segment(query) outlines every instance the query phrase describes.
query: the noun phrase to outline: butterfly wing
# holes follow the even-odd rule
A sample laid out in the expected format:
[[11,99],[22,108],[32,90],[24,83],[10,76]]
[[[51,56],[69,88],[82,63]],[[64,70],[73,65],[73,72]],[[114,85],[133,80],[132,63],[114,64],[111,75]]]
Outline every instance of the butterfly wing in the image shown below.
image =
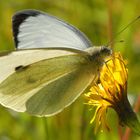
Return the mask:
[[87,74],[87,72],[85,71],[74,71],[65,75],[58,79],[47,85],[39,91],[28,100],[26,104],[27,112],[31,113],[29,114],[44,116],[50,116],[55,114],[61,111],[75,101],[84,91],[90,84],[94,77],[92,74]]
[[[0,84],[0,103],[5,106],[17,111],[22,112],[26,111],[33,115],[40,116],[50,116],[55,114],[59,112],[74,101],[87,87],[92,81],[94,77],[93,73],[89,71],[87,67],[88,63],[87,57],[85,54],[81,54],[76,52],[71,52],[63,54],[64,52],[59,56],[47,58],[41,59],[41,60],[36,62],[34,58],[34,63],[30,64],[26,63],[30,55],[27,55],[29,50],[24,50],[20,51],[25,55],[23,63],[22,60],[23,56],[19,55],[18,57],[22,64],[17,63],[10,68],[14,68],[13,73],[9,73],[9,75],[4,77]],[[15,57],[11,56],[10,60],[5,58],[5,60],[10,61]],[[46,56],[49,57],[48,55],[50,51],[46,51]],[[51,54],[55,54],[56,50],[50,50],[54,52]],[[14,66],[18,66],[15,69]],[[5,55],[1,58],[6,57]],[[4,67],[3,72],[4,74]],[[29,52],[32,53],[34,52]],[[21,56],[21,60],[20,57]]]
[[[79,50],[85,49],[88,47],[92,46],[90,41],[88,39],[84,34],[74,27],[54,17],[44,13],[38,11],[32,10],[27,10],[17,13],[13,18],[13,33],[17,51],[10,52],[6,53],[0,53],[0,74],[0,103],[5,106],[17,111],[22,112],[26,111],[33,115],[40,116],[50,116],[55,114],[59,112],[72,103],[87,87],[94,79],[94,75],[89,69],[88,64],[87,53]],[[46,49],[32,49],[34,48],[48,48]]]
[[50,48],[52,49],[46,48],[48,49],[30,49],[20,50],[9,52],[0,52],[0,83],[9,76],[16,71],[14,70],[18,68],[21,66],[26,66],[39,61],[52,58],[55,57],[65,56],[79,53],[81,54],[85,54],[85,52],[83,51],[73,49],[59,48]]
[[81,32],[77,29],[71,25],[55,17],[39,11],[33,10],[27,10],[19,12],[13,16],[13,33],[16,46],[16,48],[20,49],[33,48],[37,48],[40,46],[41,48],[52,47],[58,47],[73,48],[81,50],[88,48],[86,47],[91,47],[92,45],[88,38]]

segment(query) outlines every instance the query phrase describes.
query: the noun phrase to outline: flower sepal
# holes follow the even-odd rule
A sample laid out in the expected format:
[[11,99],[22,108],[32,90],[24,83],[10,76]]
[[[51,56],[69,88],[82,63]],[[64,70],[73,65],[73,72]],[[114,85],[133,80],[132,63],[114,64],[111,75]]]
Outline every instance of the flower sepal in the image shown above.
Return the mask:
[[120,125],[124,126],[125,125],[129,127],[129,129],[130,127],[132,131],[139,135],[140,135],[140,121],[139,121],[137,116],[135,112],[133,110],[129,102],[127,97],[115,105],[118,107],[114,108],[116,111],[118,115],[120,123]]

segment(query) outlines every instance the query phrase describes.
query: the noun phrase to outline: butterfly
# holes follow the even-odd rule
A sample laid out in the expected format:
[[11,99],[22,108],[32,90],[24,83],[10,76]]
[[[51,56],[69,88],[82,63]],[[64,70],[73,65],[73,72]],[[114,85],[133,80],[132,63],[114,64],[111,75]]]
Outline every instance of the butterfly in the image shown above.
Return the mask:
[[65,108],[71,104],[90,86],[92,82],[96,82],[96,80],[100,70],[104,64],[105,58],[111,55],[111,49],[107,47],[103,46],[99,47],[93,47],[91,42],[83,33],[73,26],[55,17],[43,12],[35,10],[23,10],[25,11],[20,11],[15,14],[12,19],[12,24],[13,34],[15,45],[15,50],[6,52],[0,52],[0,104],[6,107],[14,110],[20,112],[27,112],[32,115],[39,116],[51,116],[56,114],[60,112]]

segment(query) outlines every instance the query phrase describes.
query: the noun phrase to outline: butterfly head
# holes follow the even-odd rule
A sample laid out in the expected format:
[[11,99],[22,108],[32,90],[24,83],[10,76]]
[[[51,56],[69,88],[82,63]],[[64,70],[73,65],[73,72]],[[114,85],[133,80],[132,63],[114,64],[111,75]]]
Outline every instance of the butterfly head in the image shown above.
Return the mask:
[[112,50],[108,47],[102,46],[98,47],[91,47],[86,50],[90,55],[91,59],[93,59],[98,58],[98,59],[102,58],[103,59],[111,55],[112,54]]
[[89,48],[86,50],[89,54],[89,58],[94,67],[95,67],[95,64],[98,68],[101,67],[104,63],[106,58],[110,56],[112,54],[112,50],[108,47],[102,46],[98,47],[93,47]]
[[103,58],[110,56],[112,54],[112,50],[108,47],[102,46],[100,50],[100,53]]

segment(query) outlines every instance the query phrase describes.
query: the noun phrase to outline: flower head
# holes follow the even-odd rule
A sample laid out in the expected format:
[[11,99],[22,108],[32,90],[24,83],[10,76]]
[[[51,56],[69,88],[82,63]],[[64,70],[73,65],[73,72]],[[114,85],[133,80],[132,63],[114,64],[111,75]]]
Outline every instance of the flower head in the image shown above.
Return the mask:
[[117,113],[121,112],[120,107],[124,102],[122,101],[127,100],[127,85],[128,71],[126,67],[126,63],[123,59],[120,53],[116,53],[109,57],[106,61],[100,73],[99,82],[98,84],[95,84],[91,87],[89,92],[85,94],[88,100],[87,104],[94,106],[96,106],[95,114],[91,121],[91,124],[94,120],[96,124],[95,131],[96,133],[99,128],[100,127],[109,129],[108,125],[106,121],[106,113],[108,108],[110,107],[114,108],[117,112]]

